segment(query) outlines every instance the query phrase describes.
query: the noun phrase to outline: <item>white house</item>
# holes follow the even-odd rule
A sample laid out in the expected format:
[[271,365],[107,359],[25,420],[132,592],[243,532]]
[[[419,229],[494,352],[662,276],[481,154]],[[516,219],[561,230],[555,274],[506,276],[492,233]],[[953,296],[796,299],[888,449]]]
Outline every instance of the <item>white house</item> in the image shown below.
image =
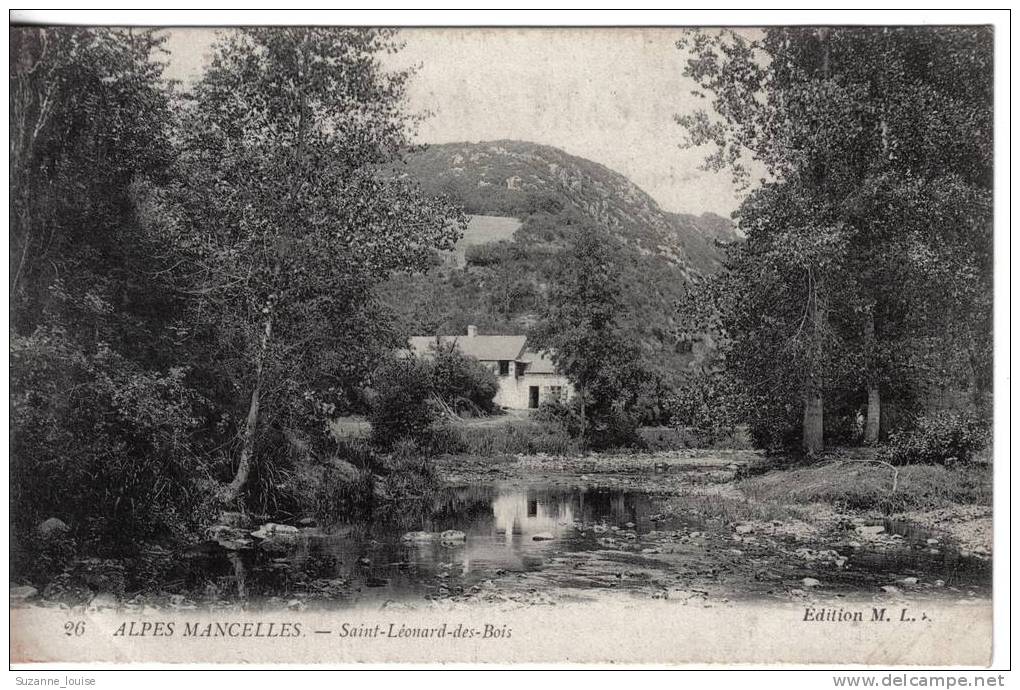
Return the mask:
[[465,355],[475,358],[493,371],[498,376],[499,388],[494,401],[499,405],[511,409],[536,409],[544,401],[565,400],[573,394],[573,389],[567,378],[557,372],[551,359],[545,354],[527,349],[526,335],[478,335],[476,326],[468,326],[467,335],[414,336],[409,339],[409,346],[412,353],[420,357],[428,356],[437,347],[454,347]]

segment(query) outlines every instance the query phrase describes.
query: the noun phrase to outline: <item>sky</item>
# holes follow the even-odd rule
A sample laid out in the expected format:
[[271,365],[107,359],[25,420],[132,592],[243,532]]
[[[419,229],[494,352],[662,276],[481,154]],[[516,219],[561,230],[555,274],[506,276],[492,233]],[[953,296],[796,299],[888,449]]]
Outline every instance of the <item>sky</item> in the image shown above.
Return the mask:
[[[429,29],[402,29],[403,51],[385,59],[393,68],[419,66],[408,89],[408,106],[412,111],[432,113],[417,132],[420,143],[473,142],[500,139],[516,139],[551,145],[604,165],[630,178],[668,211],[692,213],[714,212],[727,217],[742,200],[727,173],[713,173],[698,169],[707,151],[681,148],[685,133],[673,116],[704,106],[708,102],[691,96],[695,84],[682,76],[685,55],[673,45],[683,30],[666,28],[582,29]],[[182,29],[169,32],[166,48],[170,51],[168,76],[191,82],[200,76],[214,38],[212,29]]]

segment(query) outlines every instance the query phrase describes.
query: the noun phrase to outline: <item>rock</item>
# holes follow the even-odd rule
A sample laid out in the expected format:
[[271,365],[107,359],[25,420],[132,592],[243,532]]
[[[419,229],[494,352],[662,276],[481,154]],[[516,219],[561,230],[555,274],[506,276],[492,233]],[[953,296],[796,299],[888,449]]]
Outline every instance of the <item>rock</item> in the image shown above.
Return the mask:
[[748,534],[754,531],[754,526],[747,524],[740,524],[735,526],[735,531],[739,534]]
[[216,540],[219,545],[225,549],[233,551],[245,550],[252,547],[253,543],[252,539],[240,538],[238,539],[222,538]]
[[926,540],[926,544],[930,545],[935,545],[939,544],[939,540],[934,538],[930,538]]
[[816,587],[820,585],[820,581],[814,578],[806,577],[801,580],[802,585],[809,588],[812,587]]
[[367,557],[362,557],[358,559],[358,563],[365,566],[371,565],[371,561],[372,560]]
[[457,530],[446,530],[439,535],[442,542],[450,543],[453,542],[462,542],[466,541],[466,535],[463,531]]
[[334,471],[330,479],[336,479],[348,483],[357,483],[360,479],[360,473],[354,465],[347,461],[340,458],[334,457],[329,460],[327,464],[330,469]]
[[295,548],[295,540],[285,537],[273,536],[259,542],[258,548],[269,553],[287,553]]
[[936,579],[933,583],[935,587],[941,587],[945,586],[945,581],[940,579]]
[[192,609],[196,608],[194,604],[183,595],[179,594],[174,594],[169,597],[169,606],[176,609]]
[[317,519],[310,517],[305,517],[298,520],[298,525],[302,527],[318,527]]
[[848,559],[845,557],[839,557],[834,560],[835,565],[839,568],[840,568],[844,567]]
[[94,611],[106,609],[115,609],[119,607],[119,602],[113,595],[101,593],[91,599],[88,604],[88,609]]
[[207,538],[218,542],[222,540],[236,540],[247,539],[250,533],[242,529],[224,524],[217,524],[209,527],[204,531]]
[[627,522],[624,526],[628,529],[632,529],[636,526],[635,523],[631,522]]
[[892,585],[881,586],[881,590],[889,594],[896,594],[900,593],[900,589]]
[[250,523],[249,519],[246,516],[239,512],[233,511],[222,511],[218,519],[219,524],[229,526],[229,527],[240,528],[248,527]]
[[298,528],[293,526],[273,523],[266,523],[257,530],[252,532],[251,535],[260,539],[266,539],[272,537],[296,537],[299,533]]
[[854,549],[858,549],[862,546],[860,542],[856,541],[851,541],[847,544],[852,548]]
[[885,532],[884,526],[880,525],[859,525],[856,530],[864,536],[875,537]]
[[42,536],[47,538],[65,534],[70,531],[69,526],[61,520],[52,516],[39,524],[36,531]]
[[556,538],[551,533],[546,532],[533,535],[532,538],[533,541],[542,541],[553,540]]
[[641,553],[646,554],[657,554],[661,553],[661,549],[656,547],[650,548],[645,548],[641,550]]
[[11,585],[10,590],[9,597],[12,602],[24,601],[36,597],[38,594],[38,590],[34,587],[26,585]]
[[422,531],[418,531],[416,532],[411,532],[405,533],[402,537],[402,541],[407,542],[413,542],[420,543],[432,541],[434,539],[435,535],[431,533]]
[[914,577],[909,577],[898,580],[899,583],[905,585],[916,585],[918,582],[918,578]]

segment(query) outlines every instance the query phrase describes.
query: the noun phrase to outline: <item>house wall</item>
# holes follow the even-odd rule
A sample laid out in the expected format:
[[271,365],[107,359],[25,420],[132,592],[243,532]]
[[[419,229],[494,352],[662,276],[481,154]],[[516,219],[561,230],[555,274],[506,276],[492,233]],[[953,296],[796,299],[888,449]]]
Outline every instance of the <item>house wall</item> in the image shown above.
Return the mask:
[[573,395],[573,389],[566,377],[558,374],[544,374],[526,373],[520,377],[516,376],[515,367],[511,362],[511,376],[499,377],[499,389],[495,398],[497,404],[510,409],[528,409],[530,386],[537,386],[539,390],[539,404],[553,400],[552,387],[559,386],[561,390],[561,399],[565,400]]

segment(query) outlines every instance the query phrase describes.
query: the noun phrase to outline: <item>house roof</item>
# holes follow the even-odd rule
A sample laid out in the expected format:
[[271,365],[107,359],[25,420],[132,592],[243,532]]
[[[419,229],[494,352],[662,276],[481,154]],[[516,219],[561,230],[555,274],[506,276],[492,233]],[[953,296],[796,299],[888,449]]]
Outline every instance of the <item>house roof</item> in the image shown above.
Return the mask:
[[426,355],[438,343],[445,346],[452,345],[464,354],[482,361],[515,360],[520,359],[525,347],[526,335],[458,335],[454,336],[445,335],[443,336],[414,336],[409,339],[409,345],[412,352],[417,356]]
[[537,352],[530,350],[526,350],[521,357],[521,361],[526,362],[526,373],[543,374],[555,374],[557,371],[551,358],[544,352]]

